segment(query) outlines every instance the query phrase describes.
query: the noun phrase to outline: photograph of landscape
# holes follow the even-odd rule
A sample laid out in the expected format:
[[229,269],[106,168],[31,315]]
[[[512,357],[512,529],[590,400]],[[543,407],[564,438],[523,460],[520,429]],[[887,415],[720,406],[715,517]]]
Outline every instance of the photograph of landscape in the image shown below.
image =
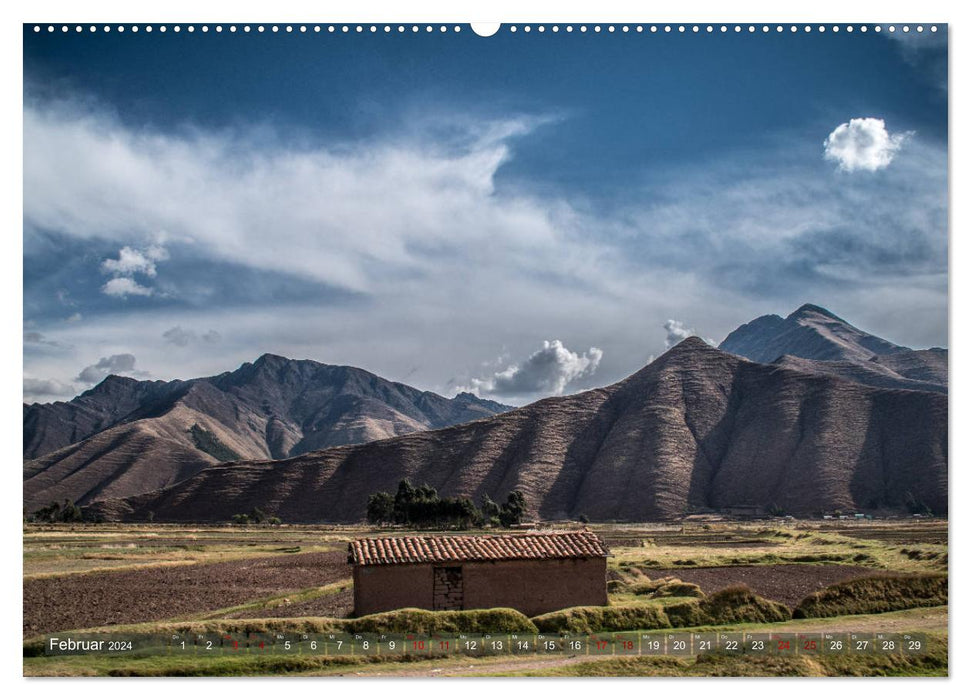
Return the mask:
[[195,24],[23,25],[23,675],[28,676],[361,676],[365,677],[948,676],[948,339],[948,25],[671,25],[607,24],[503,24],[487,37],[464,25]]

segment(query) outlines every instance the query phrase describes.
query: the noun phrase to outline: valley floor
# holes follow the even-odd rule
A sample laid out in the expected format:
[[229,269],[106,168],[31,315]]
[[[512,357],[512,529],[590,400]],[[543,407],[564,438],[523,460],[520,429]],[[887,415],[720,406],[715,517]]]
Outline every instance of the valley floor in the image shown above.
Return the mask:
[[[24,642],[48,633],[90,629],[154,632],[185,624],[251,623],[257,625],[284,625],[289,617],[304,621],[347,616],[352,603],[351,569],[346,562],[346,541],[378,532],[368,528],[311,526],[195,527],[156,524],[146,525],[24,526]],[[795,606],[804,595],[838,581],[872,572],[947,573],[947,524],[946,520],[857,522],[838,521],[688,522],[681,524],[593,525],[613,553],[608,562],[612,605],[633,605],[643,601],[631,592],[630,581],[673,576],[711,593],[734,584],[745,584],[761,596]],[[740,658],[731,656],[604,658],[579,656],[500,658],[451,657],[413,660],[351,657],[254,657],[199,659],[92,657],[24,657],[24,675],[425,675],[947,675],[947,606],[938,606],[878,614],[791,621],[770,625],[722,626],[719,631],[923,632],[928,635],[928,651],[918,657]]]

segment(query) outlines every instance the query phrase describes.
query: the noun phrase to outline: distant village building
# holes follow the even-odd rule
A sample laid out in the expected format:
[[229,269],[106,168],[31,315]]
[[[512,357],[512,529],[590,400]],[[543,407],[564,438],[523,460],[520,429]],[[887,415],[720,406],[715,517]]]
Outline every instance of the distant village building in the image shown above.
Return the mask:
[[505,607],[516,609],[529,616],[579,605],[607,605],[606,560],[608,551],[597,535],[589,531],[573,531],[472,536],[414,536],[360,539],[349,543],[348,563],[353,564],[354,614],[362,615],[408,607],[436,610],[454,610]]

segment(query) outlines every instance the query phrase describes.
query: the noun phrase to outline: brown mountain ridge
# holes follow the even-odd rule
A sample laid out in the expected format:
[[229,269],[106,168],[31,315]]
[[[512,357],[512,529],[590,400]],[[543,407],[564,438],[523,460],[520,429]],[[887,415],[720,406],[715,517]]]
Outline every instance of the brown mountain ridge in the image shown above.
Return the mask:
[[403,478],[432,485],[445,495],[479,498],[521,488],[534,516],[549,519],[586,516],[593,520],[641,521],[674,518],[688,513],[745,504],[779,508],[794,515],[857,509],[905,512],[918,507],[947,512],[947,396],[939,393],[867,386],[838,376],[752,362],[689,337],[640,371],[615,385],[568,396],[550,398],[482,420],[358,445],[329,448],[278,461],[245,461],[210,467],[172,486],[142,495],[93,503],[89,511],[112,520],[221,521],[257,506],[290,522],[351,522],[363,520],[368,494],[391,489]]
[[285,358],[268,354],[229,373],[187,381],[149,382],[114,376],[69,402],[24,405],[24,501],[29,511],[66,498],[82,505],[100,498],[131,496],[169,486],[215,464],[239,459],[280,459],[334,446],[360,443],[461,423],[493,415],[511,407],[463,393],[451,399],[385,379],[360,369]]

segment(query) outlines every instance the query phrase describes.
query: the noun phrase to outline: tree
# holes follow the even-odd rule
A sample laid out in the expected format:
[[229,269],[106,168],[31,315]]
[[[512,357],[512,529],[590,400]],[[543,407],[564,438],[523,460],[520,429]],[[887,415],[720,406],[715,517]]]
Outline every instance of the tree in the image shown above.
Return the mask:
[[526,511],[526,502],[524,494],[520,490],[516,490],[509,493],[506,502],[501,506],[499,517],[503,526],[509,527],[520,524]]
[[398,488],[394,498],[393,520],[397,523],[407,523],[409,506],[415,501],[416,492],[409,480],[405,479],[399,482]]
[[73,522],[83,522],[84,518],[82,510],[69,499],[65,499],[62,504],[53,500],[49,505],[34,512],[33,517],[38,521],[51,523],[60,522],[72,523]]
[[267,514],[258,507],[254,507],[251,511],[249,515],[252,522],[259,524],[264,522],[268,518]]
[[481,511],[483,518],[490,522],[494,518],[498,518],[500,511],[500,507],[496,502],[492,500],[490,496],[487,494],[483,496],[481,504]]
[[391,522],[395,520],[395,514],[396,500],[394,496],[387,492],[378,492],[369,496],[367,506],[367,521],[373,524],[381,524]]

